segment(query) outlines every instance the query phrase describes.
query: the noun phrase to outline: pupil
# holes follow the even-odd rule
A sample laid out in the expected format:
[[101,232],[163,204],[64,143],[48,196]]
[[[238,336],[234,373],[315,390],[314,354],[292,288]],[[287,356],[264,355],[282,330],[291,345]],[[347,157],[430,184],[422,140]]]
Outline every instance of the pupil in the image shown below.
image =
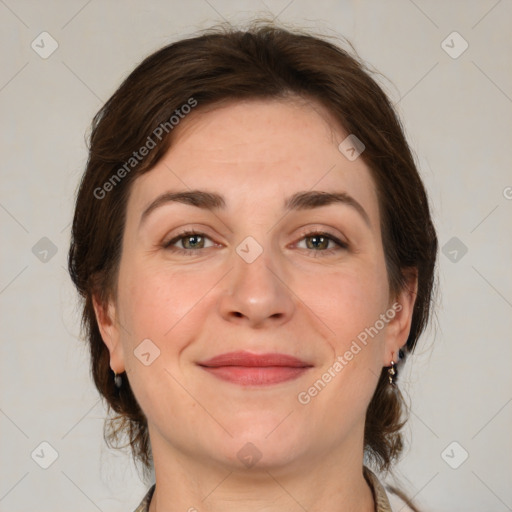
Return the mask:
[[325,244],[326,238],[322,236],[315,236],[311,237],[312,244],[314,248],[325,247]]
[[200,241],[201,237],[197,235],[192,235],[188,237],[188,245],[194,247],[196,244],[200,245]]

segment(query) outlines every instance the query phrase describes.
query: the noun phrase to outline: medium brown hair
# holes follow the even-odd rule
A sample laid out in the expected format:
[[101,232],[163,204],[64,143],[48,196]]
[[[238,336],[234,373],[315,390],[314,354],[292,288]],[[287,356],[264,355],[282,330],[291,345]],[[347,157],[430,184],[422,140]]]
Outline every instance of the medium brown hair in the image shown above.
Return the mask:
[[[133,181],[156,164],[172,143],[172,117],[193,99],[197,110],[220,102],[250,99],[277,99],[293,96],[316,101],[326,107],[348,134],[353,134],[364,143],[365,149],[361,156],[370,169],[377,187],[383,244],[391,293],[396,293],[406,286],[406,273],[411,269],[417,270],[418,286],[410,333],[403,349],[405,356],[412,351],[429,318],[437,250],[437,238],[430,214],[426,193],[398,118],[391,103],[363,63],[336,44],[308,33],[280,28],[268,23],[256,23],[246,30],[223,26],[171,44],[150,55],[131,73],[93,119],[88,163],[78,191],[69,254],[69,272],[84,301],[82,321],[91,353],[91,371],[97,388],[117,417],[110,420],[104,434],[107,442],[118,441],[122,434],[127,435],[133,456],[149,468],[152,460],[146,419],[125,377],[121,389],[116,389],[109,363],[109,352],[101,337],[95,316],[92,298],[95,293],[105,303],[115,292],[128,195]],[[403,445],[400,431],[404,423],[404,406],[401,394],[389,385],[387,370],[383,368],[375,393],[367,410],[364,440],[366,456],[381,470],[387,470],[400,453]],[[163,125],[165,133],[145,157],[133,162],[133,153],[155,138],[155,130]]]

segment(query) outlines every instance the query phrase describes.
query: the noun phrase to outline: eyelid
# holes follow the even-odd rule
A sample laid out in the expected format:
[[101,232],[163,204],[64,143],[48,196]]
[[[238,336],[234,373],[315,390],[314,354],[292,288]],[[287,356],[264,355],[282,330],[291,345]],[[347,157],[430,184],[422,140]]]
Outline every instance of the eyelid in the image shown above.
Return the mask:
[[[173,244],[178,242],[182,239],[186,238],[190,236],[199,236],[205,239],[209,240],[215,245],[220,245],[215,242],[205,233],[201,231],[194,229],[185,229],[174,235],[168,240],[164,240],[161,245],[166,249],[170,248]],[[176,247],[175,250],[180,251],[192,252],[195,250],[189,250]],[[196,249],[195,252],[202,250],[200,249]],[[206,247],[201,249],[206,249],[210,247]]]
[[[308,226],[301,229],[300,232],[300,238],[293,244],[295,244],[301,241],[305,238],[311,237],[316,235],[319,236],[324,236],[329,238],[342,248],[344,249],[348,249],[350,244],[347,240],[340,236],[335,234],[327,228],[315,227]],[[316,251],[319,252],[328,252],[328,250],[324,251]]]
[[[161,244],[164,249],[171,250],[175,252],[191,254],[200,252],[215,246],[219,246],[220,245],[216,242],[204,232],[191,228],[187,228],[174,235],[169,240],[165,241]],[[332,249],[327,249],[316,251],[313,249],[303,249],[303,250],[327,254],[341,250],[345,250],[349,248],[349,243],[327,229],[309,227],[305,227],[301,229],[299,237],[292,245],[295,246],[306,238],[309,238],[315,236],[323,236],[334,242],[339,247]],[[213,245],[197,249],[185,249],[177,247],[173,247],[174,244],[190,236],[198,236],[211,241]]]

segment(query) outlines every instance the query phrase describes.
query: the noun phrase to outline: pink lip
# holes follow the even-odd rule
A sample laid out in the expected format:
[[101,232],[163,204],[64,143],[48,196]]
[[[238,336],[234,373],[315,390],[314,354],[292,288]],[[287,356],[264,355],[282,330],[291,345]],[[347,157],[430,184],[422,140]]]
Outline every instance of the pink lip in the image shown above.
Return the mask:
[[297,378],[313,366],[290,355],[276,353],[258,354],[254,354],[247,352],[239,351],[219,355],[197,364],[210,373],[223,380],[246,386],[253,385],[268,385],[283,382]]

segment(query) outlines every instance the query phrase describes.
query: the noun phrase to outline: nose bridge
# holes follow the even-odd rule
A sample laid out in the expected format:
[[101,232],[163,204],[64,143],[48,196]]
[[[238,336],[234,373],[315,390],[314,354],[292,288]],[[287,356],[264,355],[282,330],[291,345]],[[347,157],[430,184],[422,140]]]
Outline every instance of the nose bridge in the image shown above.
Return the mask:
[[257,235],[261,242],[252,236],[247,236],[236,247],[231,256],[232,264],[232,271],[227,276],[228,284],[221,300],[221,313],[225,319],[235,320],[255,325],[267,322],[285,321],[290,318],[293,311],[293,301],[290,290],[285,286],[282,274],[285,269],[281,268],[279,255],[273,253],[271,241],[271,234],[262,229]]

